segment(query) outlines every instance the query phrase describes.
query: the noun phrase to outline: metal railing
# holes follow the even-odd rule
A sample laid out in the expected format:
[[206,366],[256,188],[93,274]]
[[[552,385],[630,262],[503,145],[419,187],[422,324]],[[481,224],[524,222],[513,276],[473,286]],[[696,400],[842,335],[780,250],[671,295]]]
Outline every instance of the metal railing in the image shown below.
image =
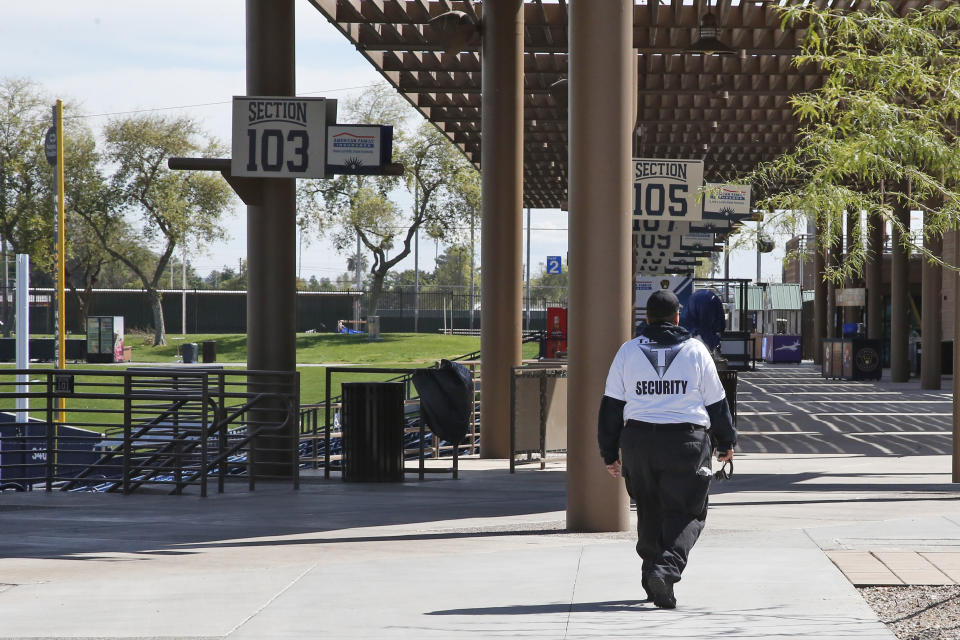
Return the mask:
[[221,493],[228,482],[244,482],[253,490],[258,480],[282,478],[299,487],[297,412],[299,396],[299,373],[165,367],[118,370],[7,370],[0,372],[0,489],[130,492],[149,486],[166,488],[175,495],[195,485],[205,497],[212,481]]
[[[300,407],[300,464],[315,469],[323,468],[326,479],[332,471],[342,471],[342,434],[340,416],[342,409],[342,395],[332,395],[335,377],[345,374],[373,376],[379,381],[405,383],[405,434],[404,459],[419,459],[419,466],[409,471],[421,474],[431,471],[424,467],[424,459],[457,458],[464,455],[478,454],[480,443],[480,391],[481,387],[479,351],[450,359],[468,367],[473,378],[473,412],[468,431],[460,444],[455,446],[426,431],[419,413],[419,397],[412,383],[413,368],[331,367],[326,370],[325,387],[327,394],[323,402]],[[456,467],[451,470],[456,474]]]

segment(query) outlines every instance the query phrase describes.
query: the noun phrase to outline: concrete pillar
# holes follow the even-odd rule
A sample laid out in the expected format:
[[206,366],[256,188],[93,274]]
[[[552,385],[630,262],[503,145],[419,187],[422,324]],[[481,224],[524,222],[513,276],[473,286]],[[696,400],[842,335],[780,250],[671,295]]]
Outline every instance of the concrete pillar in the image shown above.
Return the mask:
[[879,340],[883,338],[883,293],[882,276],[884,241],[884,219],[878,215],[870,215],[868,222],[868,242],[865,269],[865,282],[867,301],[867,335],[869,339],[875,339]]
[[[295,308],[296,276],[296,212],[294,179],[260,179],[260,203],[247,206],[247,266],[248,270],[247,331],[248,368],[252,370],[294,371],[296,362]],[[246,72],[247,94],[254,96],[295,96],[294,0],[246,0]],[[292,423],[286,437],[262,437],[256,438],[258,474],[287,475],[292,474],[291,461],[284,448],[289,449],[289,437],[296,437],[297,425]],[[276,422],[278,409],[251,412],[250,421]]]
[[[909,330],[908,316],[909,310],[909,266],[907,250],[902,243],[903,234],[895,224],[892,233],[891,303],[890,379],[894,382],[906,382],[910,378],[908,352]],[[904,229],[909,230],[910,214],[909,208],[898,202],[894,206],[894,214]]]
[[491,0],[484,3],[481,47],[482,69],[482,189],[481,260],[483,273],[481,343],[482,371],[481,456],[487,458],[505,458],[509,456],[511,367],[521,364],[522,280],[523,47],[523,0]]
[[813,249],[814,261],[814,362],[818,364],[822,361],[823,354],[822,339],[827,338],[827,284],[825,280],[826,260],[825,249],[822,243],[826,227],[824,222],[818,220],[816,228],[816,236]]
[[[941,309],[942,299],[942,279],[943,267],[924,259],[922,265],[921,333],[922,340],[921,389],[941,389],[941,359],[942,325]],[[943,236],[925,237],[926,248],[934,255],[940,257],[942,253]],[[924,213],[924,226],[928,221],[929,213]]]
[[620,345],[631,337],[632,294],[631,251],[632,222],[630,153],[632,136],[632,66],[633,0],[571,0],[569,6],[569,193],[570,308],[568,331],[569,380],[568,389],[567,528],[579,531],[620,531],[629,528],[628,500],[623,481],[610,478],[600,458],[597,441],[597,415],[609,366]]

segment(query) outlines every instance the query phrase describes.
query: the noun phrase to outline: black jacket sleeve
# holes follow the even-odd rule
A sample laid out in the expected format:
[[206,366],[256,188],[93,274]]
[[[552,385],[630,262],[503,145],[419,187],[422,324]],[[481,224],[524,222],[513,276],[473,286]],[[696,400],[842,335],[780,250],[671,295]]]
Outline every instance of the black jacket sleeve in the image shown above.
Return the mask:
[[619,460],[619,444],[620,434],[623,428],[623,412],[626,402],[604,395],[601,401],[598,419],[598,441],[601,454],[605,464],[611,464]]
[[737,433],[733,423],[726,397],[717,402],[706,406],[706,409],[710,419],[711,436],[716,445],[718,452],[725,452],[735,446],[737,438]]

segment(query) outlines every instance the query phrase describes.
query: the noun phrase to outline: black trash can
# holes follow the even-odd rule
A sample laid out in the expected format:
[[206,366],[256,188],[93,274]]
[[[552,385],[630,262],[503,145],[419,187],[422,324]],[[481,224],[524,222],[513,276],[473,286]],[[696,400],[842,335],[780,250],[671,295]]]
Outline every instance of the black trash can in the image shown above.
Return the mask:
[[735,427],[737,423],[737,418],[736,401],[738,373],[736,370],[719,370],[718,374],[725,393],[733,420]]
[[184,343],[181,348],[183,363],[197,363],[198,346],[197,343]]
[[202,342],[202,359],[203,363],[216,363],[216,340],[207,340]]
[[342,384],[343,407],[342,412],[343,480],[349,482],[402,482],[404,478],[403,446],[405,385],[401,383],[371,382],[357,382]]

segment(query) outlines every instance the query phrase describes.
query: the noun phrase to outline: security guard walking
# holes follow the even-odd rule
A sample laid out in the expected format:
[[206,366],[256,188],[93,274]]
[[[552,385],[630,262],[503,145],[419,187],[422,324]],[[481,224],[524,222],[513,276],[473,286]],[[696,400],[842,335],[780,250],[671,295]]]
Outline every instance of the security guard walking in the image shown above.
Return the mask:
[[642,559],[642,586],[658,608],[675,608],[674,584],[679,581],[691,550],[704,527],[711,470],[710,457],[715,446],[718,462],[732,461],[737,435],[714,362],[707,348],[679,325],[679,301],[673,293],[661,289],[650,296],[647,305],[647,326],[638,337],[620,347],[609,370],[598,421],[598,442],[607,471],[614,477],[624,476],[628,492],[636,504],[638,520],[637,552]]

